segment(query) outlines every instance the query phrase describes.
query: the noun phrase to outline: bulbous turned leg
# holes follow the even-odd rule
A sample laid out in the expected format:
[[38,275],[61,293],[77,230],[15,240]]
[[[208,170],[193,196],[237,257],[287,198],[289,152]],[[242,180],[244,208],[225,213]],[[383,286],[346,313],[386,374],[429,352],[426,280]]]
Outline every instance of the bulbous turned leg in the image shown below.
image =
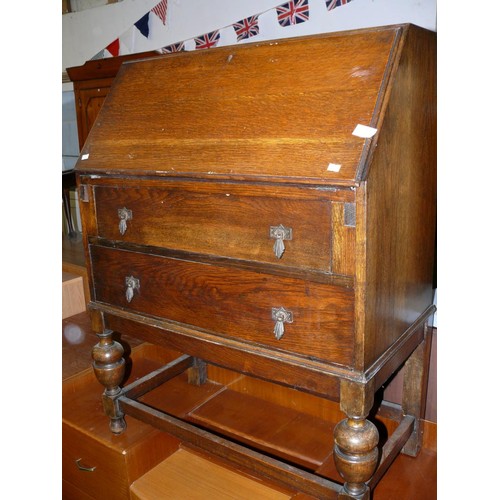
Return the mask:
[[337,470],[345,481],[343,489],[338,498],[344,500],[350,499],[363,500],[370,500],[370,489],[366,484],[373,475],[378,463],[378,450],[377,446],[379,438],[378,431],[374,424],[366,419],[374,403],[374,384],[373,379],[366,383],[362,383],[346,380],[340,380],[340,408],[348,417],[337,424],[334,431],[335,444],[334,449],[334,459]]
[[121,392],[120,384],[122,383],[125,372],[125,361],[122,356],[124,352],[123,347],[117,342],[112,339],[112,330],[104,330],[103,334],[97,334],[99,339],[99,343],[95,345],[92,351],[93,365],[94,372],[98,380],[105,388],[103,396],[103,405],[105,414],[110,418],[110,429],[114,434],[119,434],[125,430],[126,426],[123,413],[121,411],[117,399]]
[[379,438],[378,431],[374,424],[364,418],[347,418],[338,423],[334,431],[335,442],[334,451],[334,459],[338,472],[345,481],[344,490],[339,496],[340,499],[350,499],[369,500],[370,494],[369,489],[365,483],[370,479],[376,468],[378,460],[378,451],[377,446]]

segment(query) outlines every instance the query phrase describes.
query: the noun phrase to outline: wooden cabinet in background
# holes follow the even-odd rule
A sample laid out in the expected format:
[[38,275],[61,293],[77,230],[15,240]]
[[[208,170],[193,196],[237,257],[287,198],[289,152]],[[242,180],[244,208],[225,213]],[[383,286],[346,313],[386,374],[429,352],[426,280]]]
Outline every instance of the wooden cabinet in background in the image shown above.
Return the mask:
[[84,65],[68,68],[67,73],[74,86],[75,102],[79,144],[81,150],[104,101],[110,89],[116,75],[123,62],[153,57],[160,57],[161,55],[153,51],[96,60],[87,61]]

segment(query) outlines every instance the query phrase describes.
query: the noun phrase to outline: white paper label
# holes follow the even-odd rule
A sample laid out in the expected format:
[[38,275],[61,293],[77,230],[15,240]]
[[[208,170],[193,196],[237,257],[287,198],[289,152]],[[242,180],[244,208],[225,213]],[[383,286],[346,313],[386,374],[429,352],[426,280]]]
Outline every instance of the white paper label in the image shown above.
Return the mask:
[[354,135],[363,138],[369,138],[373,137],[376,133],[378,129],[363,125],[359,124],[358,124],[352,133],[352,135]]
[[87,160],[89,158],[89,154],[84,154],[81,156],[81,160]]
[[341,165],[339,164],[330,163],[327,168],[328,171],[337,172],[339,172],[341,168]]

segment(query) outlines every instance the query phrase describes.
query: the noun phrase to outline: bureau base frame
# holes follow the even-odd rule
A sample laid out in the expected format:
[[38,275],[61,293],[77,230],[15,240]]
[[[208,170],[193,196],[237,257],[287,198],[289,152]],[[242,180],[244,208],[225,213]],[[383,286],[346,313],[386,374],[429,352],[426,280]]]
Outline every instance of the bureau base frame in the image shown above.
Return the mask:
[[[172,435],[183,441],[246,470],[251,474],[268,479],[283,486],[319,499],[346,499],[369,500],[371,491],[401,451],[414,456],[419,450],[420,427],[418,415],[406,414],[405,406],[410,407],[409,401],[414,401],[412,410],[418,410],[418,400],[422,400],[421,384],[413,385],[418,389],[406,389],[403,407],[381,409],[399,421],[399,425],[384,445],[379,456],[377,447],[378,434],[373,424],[361,414],[369,412],[373,403],[373,398],[364,399],[366,410],[357,416],[352,415],[338,423],[335,429],[335,442],[334,457],[337,470],[346,481],[343,485],[261,453],[142,403],[137,399],[186,370],[195,371],[203,370],[204,363],[192,356],[184,355],[128,385],[123,388],[119,387],[123,362],[121,345],[112,339],[112,330],[105,330],[99,337],[100,341],[94,349],[94,367],[98,380],[106,387],[103,397],[104,411],[110,418],[110,430],[118,435],[126,429],[124,416],[129,415]],[[424,373],[422,362],[425,358],[429,343],[425,339],[406,362],[408,374],[406,380],[418,381]],[[344,391],[362,392],[366,387],[346,381]],[[100,366],[99,359],[109,361],[104,366]],[[191,372],[190,381],[196,378]]]

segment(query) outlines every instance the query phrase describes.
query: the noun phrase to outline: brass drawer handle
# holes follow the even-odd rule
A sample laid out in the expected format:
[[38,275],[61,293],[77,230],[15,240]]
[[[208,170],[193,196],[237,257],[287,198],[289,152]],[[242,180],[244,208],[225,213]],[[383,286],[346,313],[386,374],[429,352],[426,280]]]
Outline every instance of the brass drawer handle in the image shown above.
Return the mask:
[[132,211],[124,207],[119,209],[118,208],[119,226],[119,230],[121,235],[124,235],[127,229],[127,221],[132,219]]
[[284,323],[293,323],[293,312],[289,311],[282,307],[278,308],[272,308],[272,319],[275,321],[274,332],[275,337],[278,341],[282,338],[285,332],[285,328]]
[[126,298],[127,302],[131,302],[132,299],[134,295],[134,291],[138,291],[140,287],[140,283],[139,279],[132,276],[128,276],[125,278],[126,290]]
[[81,464],[81,458],[80,458],[75,461],[75,462],[79,470],[89,472],[91,472],[95,471],[96,467],[87,467]]
[[285,250],[284,240],[292,240],[292,228],[287,228],[281,224],[278,226],[270,226],[270,237],[276,240],[273,247],[274,253],[277,258],[280,260]]

